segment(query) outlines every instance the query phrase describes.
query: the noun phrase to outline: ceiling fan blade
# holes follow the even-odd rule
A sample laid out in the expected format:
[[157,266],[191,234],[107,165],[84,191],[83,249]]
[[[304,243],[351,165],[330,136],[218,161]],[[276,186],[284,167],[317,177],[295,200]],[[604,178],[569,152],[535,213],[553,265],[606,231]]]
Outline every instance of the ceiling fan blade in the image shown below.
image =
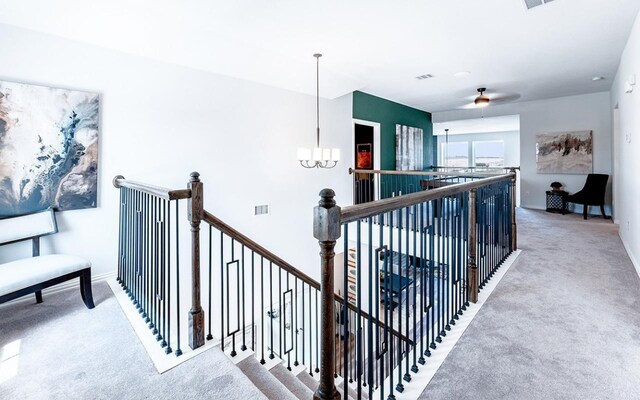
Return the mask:
[[517,100],[521,97],[519,94],[513,93],[492,93],[487,95],[490,99],[492,104],[493,103],[498,104],[510,102]]
[[473,102],[457,107],[457,109],[475,109],[479,107],[474,103]]

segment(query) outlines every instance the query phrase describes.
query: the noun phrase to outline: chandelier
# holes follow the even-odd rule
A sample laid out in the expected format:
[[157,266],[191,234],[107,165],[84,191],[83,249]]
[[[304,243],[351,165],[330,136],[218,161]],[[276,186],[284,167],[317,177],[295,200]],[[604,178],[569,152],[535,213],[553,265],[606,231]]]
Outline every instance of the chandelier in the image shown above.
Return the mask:
[[317,53],[313,55],[316,59],[316,119],[317,123],[316,134],[316,147],[312,149],[306,148],[299,148],[297,152],[297,159],[304,168],[324,168],[328,169],[336,166],[340,159],[340,149],[336,148],[320,148],[320,141],[319,114],[319,58],[323,55],[321,54]]

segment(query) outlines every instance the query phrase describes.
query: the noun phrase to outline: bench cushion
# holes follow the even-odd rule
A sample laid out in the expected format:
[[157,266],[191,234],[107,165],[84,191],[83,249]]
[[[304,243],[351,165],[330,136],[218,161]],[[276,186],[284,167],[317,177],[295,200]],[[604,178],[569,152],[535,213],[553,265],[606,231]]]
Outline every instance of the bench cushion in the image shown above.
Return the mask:
[[4,295],[74,272],[91,267],[90,262],[80,257],[69,255],[57,255],[47,255],[22,259],[2,264],[0,264],[0,296]]

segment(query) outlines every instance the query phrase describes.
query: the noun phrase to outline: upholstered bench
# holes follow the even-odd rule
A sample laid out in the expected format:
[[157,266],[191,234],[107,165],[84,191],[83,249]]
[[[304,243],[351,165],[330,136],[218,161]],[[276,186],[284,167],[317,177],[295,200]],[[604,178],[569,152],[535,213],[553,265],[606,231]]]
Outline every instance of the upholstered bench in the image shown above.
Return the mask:
[[0,246],[25,240],[32,240],[32,257],[0,264],[0,304],[35,292],[37,304],[42,302],[42,290],[49,287],[79,277],[81,297],[88,309],[94,308],[91,286],[91,262],[77,256],[57,254],[40,256],[40,237],[57,233],[57,227],[54,210],[46,210],[41,212],[20,216],[0,219]]

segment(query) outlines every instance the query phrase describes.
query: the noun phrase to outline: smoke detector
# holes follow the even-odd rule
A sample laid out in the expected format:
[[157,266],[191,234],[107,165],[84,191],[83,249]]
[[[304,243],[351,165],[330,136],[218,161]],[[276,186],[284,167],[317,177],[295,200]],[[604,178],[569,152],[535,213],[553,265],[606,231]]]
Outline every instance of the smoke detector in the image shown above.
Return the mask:
[[551,2],[555,0],[523,0],[523,2],[527,10],[528,9],[529,10],[535,7],[543,5]]

